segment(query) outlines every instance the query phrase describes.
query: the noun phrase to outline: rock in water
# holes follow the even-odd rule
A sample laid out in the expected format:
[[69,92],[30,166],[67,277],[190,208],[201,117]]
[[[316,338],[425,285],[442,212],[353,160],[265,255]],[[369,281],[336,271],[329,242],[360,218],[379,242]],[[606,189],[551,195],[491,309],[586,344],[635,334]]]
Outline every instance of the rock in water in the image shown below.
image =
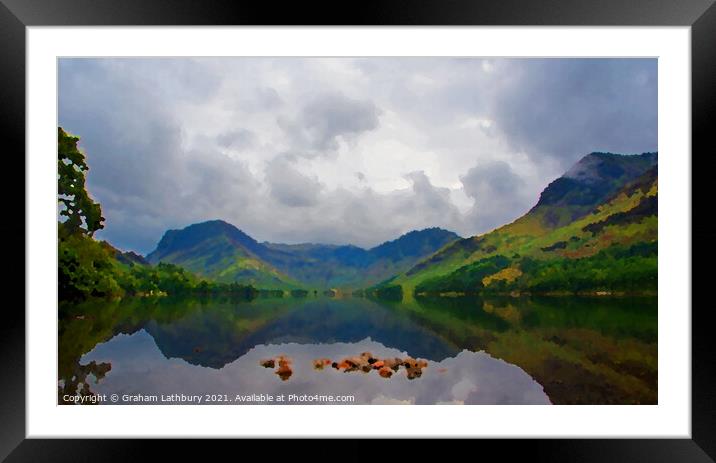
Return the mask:
[[273,368],[275,367],[275,363],[274,359],[265,359],[260,361],[260,365],[264,367],[265,368]]

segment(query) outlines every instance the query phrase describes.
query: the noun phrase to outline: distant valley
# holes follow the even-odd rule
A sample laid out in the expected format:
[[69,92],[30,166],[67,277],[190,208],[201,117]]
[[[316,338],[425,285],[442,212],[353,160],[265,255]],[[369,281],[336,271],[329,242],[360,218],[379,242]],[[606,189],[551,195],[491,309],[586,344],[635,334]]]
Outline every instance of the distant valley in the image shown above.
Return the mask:
[[146,260],[153,264],[164,262],[178,265],[200,276],[226,283],[237,282],[267,289],[287,289],[304,288],[325,290],[333,288],[356,289],[376,284],[396,274],[406,271],[423,258],[429,256],[446,245],[460,238],[457,234],[438,228],[433,228],[409,232],[396,239],[367,250],[353,245],[299,244],[282,244],[259,242],[233,225],[221,220],[215,220],[191,225],[181,230],[170,230],[165,233],[154,251],[147,255]]

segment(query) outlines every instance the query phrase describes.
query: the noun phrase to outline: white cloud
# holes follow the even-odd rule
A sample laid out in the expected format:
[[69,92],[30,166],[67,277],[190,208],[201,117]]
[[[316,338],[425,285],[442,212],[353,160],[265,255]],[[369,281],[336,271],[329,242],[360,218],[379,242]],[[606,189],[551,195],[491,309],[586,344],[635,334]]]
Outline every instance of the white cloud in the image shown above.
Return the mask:
[[474,129],[478,128],[488,130],[492,127],[494,122],[492,120],[485,118],[470,117],[463,122],[459,127],[466,129]]

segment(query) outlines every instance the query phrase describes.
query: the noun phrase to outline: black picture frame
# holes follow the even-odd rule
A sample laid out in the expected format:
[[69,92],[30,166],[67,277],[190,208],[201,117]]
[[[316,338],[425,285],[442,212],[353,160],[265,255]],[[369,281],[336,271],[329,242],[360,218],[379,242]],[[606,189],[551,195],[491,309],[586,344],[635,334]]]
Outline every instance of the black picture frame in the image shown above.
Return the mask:
[[[700,244],[692,262],[692,295],[702,295],[710,272],[699,272],[694,264],[713,262],[716,230],[709,222],[711,198],[708,182],[697,180],[711,171],[706,164],[716,153],[712,126],[716,120],[716,7],[713,0],[524,0],[480,1],[471,0],[373,1],[343,3],[322,1],[275,3],[219,0],[0,0],[0,117],[4,134],[3,147],[7,154],[25,152],[25,68],[26,26],[197,25],[431,25],[455,26],[468,25],[635,26],[690,26],[692,62],[692,151],[700,157],[692,155],[692,247]],[[501,458],[528,455],[531,460],[566,461],[661,461],[704,462],[716,460],[716,347],[708,319],[711,306],[693,301],[692,326],[692,439],[577,439],[521,440],[513,444],[498,440],[485,440],[480,445],[480,454],[498,450]],[[18,304],[7,304],[4,308],[0,330],[2,394],[0,402],[0,457],[12,461],[82,461],[86,459],[117,461],[141,457],[134,440],[93,440],[25,439],[25,317]],[[171,450],[189,456],[196,448],[183,441],[172,441]],[[142,445],[155,446],[162,442],[144,440]],[[690,310],[690,307],[674,307],[673,310]],[[17,223],[13,225],[17,239]]]

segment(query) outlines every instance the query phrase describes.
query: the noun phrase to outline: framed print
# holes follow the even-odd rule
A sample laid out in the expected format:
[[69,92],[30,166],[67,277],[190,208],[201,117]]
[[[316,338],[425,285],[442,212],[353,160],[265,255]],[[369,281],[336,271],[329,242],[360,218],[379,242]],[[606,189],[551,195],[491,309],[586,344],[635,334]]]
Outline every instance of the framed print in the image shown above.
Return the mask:
[[162,3],[5,2],[3,6],[3,115],[16,151],[25,151],[25,317],[11,312],[4,327],[4,454],[12,461],[71,458],[79,447],[126,458],[122,442],[105,438],[358,437],[529,438],[551,461],[601,458],[708,461],[716,455],[713,348],[703,303],[693,304],[694,284],[709,273],[692,271],[692,246],[697,244],[696,262],[709,262],[710,225],[692,213],[694,204],[708,211],[706,185],[691,175],[709,171],[695,152],[709,152],[716,11],[711,2],[602,4],[587,2],[459,2],[383,3],[348,16],[312,13],[295,5],[279,10],[220,2],[202,9],[190,2]]

